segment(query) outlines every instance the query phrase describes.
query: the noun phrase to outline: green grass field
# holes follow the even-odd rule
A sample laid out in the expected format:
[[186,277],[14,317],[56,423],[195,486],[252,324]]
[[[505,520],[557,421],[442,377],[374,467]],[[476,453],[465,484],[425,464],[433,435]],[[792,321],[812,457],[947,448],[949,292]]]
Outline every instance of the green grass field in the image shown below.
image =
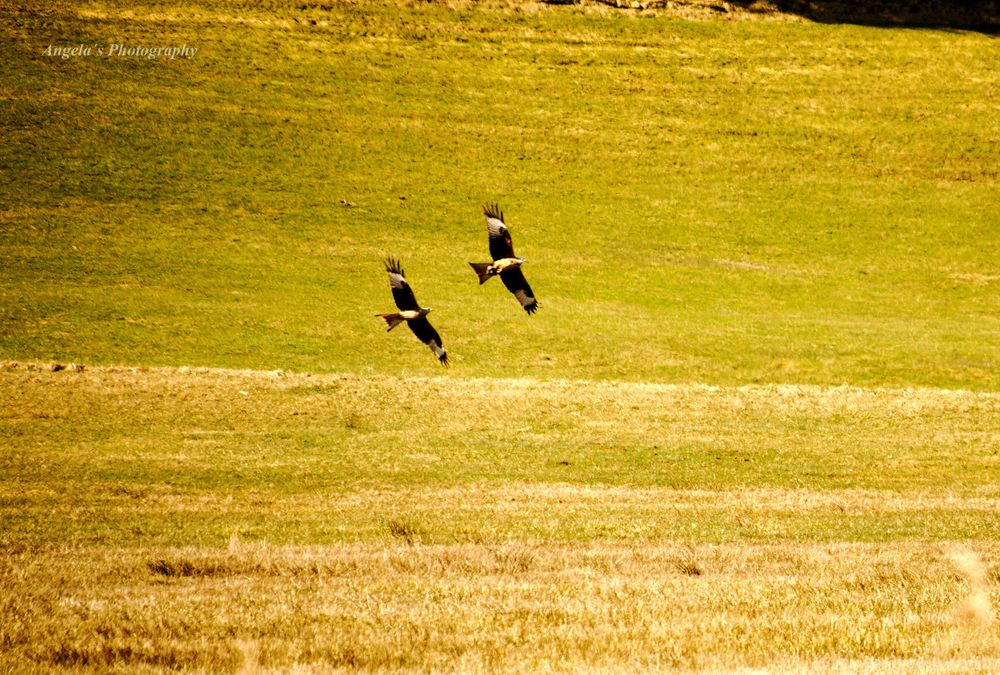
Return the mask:
[[[89,671],[680,671],[995,672],[1000,669],[1000,263],[1000,106],[996,38],[975,32],[820,25],[789,17],[688,10],[646,12],[505,2],[245,3],[46,3],[45,9],[0,2],[0,363],[0,672],[66,668]],[[499,201],[542,308],[529,318],[497,280],[480,287],[467,263],[489,258],[481,204]],[[388,334],[374,314],[393,309],[382,260],[397,255],[450,354],[448,370],[403,327]],[[197,48],[193,58],[108,56],[113,45]],[[61,58],[49,49],[80,45],[93,52]],[[83,364],[83,371],[51,371],[50,362]]]

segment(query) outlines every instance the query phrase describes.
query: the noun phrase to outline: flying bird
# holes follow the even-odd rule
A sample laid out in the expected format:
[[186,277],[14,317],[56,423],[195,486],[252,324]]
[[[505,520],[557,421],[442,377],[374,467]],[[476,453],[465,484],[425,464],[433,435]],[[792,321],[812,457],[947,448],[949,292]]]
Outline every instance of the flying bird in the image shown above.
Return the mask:
[[428,345],[443,365],[448,366],[447,355],[439,335],[426,318],[431,308],[420,307],[408,282],[405,277],[399,261],[390,257],[386,259],[385,266],[389,279],[389,283],[395,303],[400,312],[375,314],[386,322],[389,331],[405,321],[413,333],[424,343]]
[[480,286],[497,274],[505,286],[515,297],[529,315],[535,312],[539,305],[521,269],[525,259],[515,256],[511,236],[504,222],[503,214],[498,205],[485,205],[482,210],[487,220],[490,253],[493,259],[493,263],[468,263],[478,275]]

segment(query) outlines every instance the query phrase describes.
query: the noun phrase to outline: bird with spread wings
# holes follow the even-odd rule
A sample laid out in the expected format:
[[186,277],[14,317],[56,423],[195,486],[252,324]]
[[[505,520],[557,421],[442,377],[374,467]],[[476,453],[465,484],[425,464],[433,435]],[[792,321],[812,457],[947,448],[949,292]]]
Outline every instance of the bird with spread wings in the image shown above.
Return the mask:
[[515,256],[511,236],[505,224],[503,214],[498,205],[484,205],[483,212],[487,220],[490,253],[493,259],[493,263],[469,263],[478,276],[480,286],[494,276],[499,276],[504,285],[515,297],[529,315],[535,312],[539,305],[521,269],[525,259]]
[[405,277],[399,259],[387,258],[385,264],[394,301],[400,312],[375,314],[386,322],[388,332],[404,321],[413,333],[433,351],[443,365],[448,366],[447,355],[439,335],[426,318],[431,308],[420,307],[408,282]]

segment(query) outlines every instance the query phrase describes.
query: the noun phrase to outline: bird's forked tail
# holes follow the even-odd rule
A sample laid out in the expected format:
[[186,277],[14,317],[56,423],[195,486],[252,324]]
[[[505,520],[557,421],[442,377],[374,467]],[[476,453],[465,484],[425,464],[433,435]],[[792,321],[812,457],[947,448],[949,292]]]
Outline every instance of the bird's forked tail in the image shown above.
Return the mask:
[[386,323],[388,327],[386,332],[390,331],[405,320],[400,313],[387,313],[383,314],[376,314],[376,316],[382,318]]
[[490,263],[470,263],[469,263],[478,276],[480,285],[484,284],[491,276],[489,273]]

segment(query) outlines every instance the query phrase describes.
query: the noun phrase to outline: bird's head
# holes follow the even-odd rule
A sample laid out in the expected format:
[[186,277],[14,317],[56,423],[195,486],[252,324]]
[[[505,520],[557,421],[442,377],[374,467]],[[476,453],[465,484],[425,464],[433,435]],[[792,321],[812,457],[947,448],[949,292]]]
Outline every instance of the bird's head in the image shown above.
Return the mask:
[[520,265],[526,262],[526,259],[522,257],[517,257],[519,258],[516,258],[518,265]]
[[427,307],[421,307],[423,308],[419,308],[419,309],[421,316],[425,316],[431,312],[431,308]]

